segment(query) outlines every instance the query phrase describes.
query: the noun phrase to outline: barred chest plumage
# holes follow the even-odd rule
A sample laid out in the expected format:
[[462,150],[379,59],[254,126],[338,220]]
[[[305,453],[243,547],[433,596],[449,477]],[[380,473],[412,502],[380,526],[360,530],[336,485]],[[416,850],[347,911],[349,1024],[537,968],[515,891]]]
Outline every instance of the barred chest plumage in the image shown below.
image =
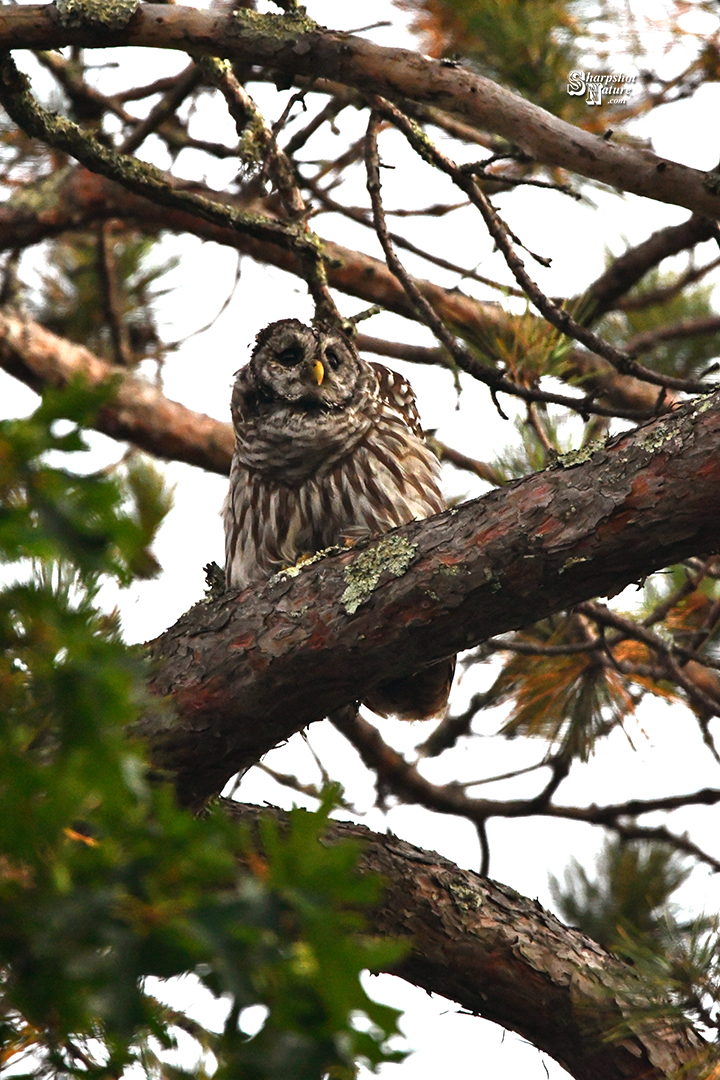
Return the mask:
[[229,586],[238,587],[264,580],[284,567],[294,565],[300,558],[340,543],[380,534],[410,521],[441,511],[445,507],[439,485],[439,464],[436,457],[393,410],[380,403],[372,417],[365,416],[360,424],[337,425],[345,430],[341,441],[330,437],[319,424],[293,424],[294,438],[285,448],[287,468],[278,467],[275,452],[283,447],[283,437],[253,438],[263,429],[257,428],[238,438],[231,473],[230,489],[224,510],[226,521],[226,565]]

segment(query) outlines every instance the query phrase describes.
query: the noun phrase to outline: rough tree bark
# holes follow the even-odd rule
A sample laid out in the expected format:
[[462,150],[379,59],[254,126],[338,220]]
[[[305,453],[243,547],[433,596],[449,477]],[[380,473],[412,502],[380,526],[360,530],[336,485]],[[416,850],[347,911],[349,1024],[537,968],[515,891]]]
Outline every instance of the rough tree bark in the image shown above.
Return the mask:
[[[392,972],[421,988],[447,996],[470,1012],[517,1032],[554,1058],[577,1080],[662,1080],[685,1066],[687,1080],[700,1075],[691,1065],[705,1045],[691,1027],[641,1019],[649,1003],[646,989],[631,967],[576,930],[566,927],[537,903],[502,885],[460,868],[434,852],[422,850],[390,834],[377,834],[357,824],[334,823],[327,840],[352,837],[363,842],[362,870],[381,874],[387,882],[380,907],[370,915],[370,930],[381,935],[411,939],[412,950]],[[268,813],[283,821],[281,811],[223,801],[229,815],[253,823]]]
[[275,577],[268,584],[198,604],[152,644],[154,693],[172,697],[176,714],[148,716],[142,726],[158,765],[175,772],[180,798],[194,806],[221,788],[228,778],[298,730],[361,696],[369,687],[476,644],[490,636],[521,627],[588,598],[615,593],[654,570],[689,556],[718,552],[720,501],[720,396],[719,391],[605,444],[565,458],[556,466],[435,517],[401,528],[365,545],[325,556]]

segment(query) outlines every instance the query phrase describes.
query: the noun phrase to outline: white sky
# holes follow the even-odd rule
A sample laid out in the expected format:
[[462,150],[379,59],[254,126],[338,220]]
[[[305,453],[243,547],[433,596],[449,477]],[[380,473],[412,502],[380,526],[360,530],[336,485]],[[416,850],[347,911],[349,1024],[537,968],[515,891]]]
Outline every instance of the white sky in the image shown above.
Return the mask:
[[[537,281],[550,295],[576,294],[602,271],[606,249],[616,254],[662,226],[686,220],[688,211],[606,191],[590,190],[594,205],[528,190],[494,200],[528,248],[554,259],[547,271],[526,260]],[[513,1034],[459,1013],[458,1007],[386,976],[368,982],[372,995],[408,1010],[402,1026],[415,1053],[403,1066],[386,1066],[381,1074],[389,1080],[418,1080],[444,1073],[470,1078],[500,1075],[555,1080],[567,1075],[560,1067]],[[121,594],[108,587],[105,602],[119,604],[128,641],[148,640],[173,623],[203,592],[203,564],[224,559],[219,509],[226,489],[225,479],[171,462],[165,472],[176,487],[176,502],[155,547],[165,572],[158,581],[139,584]],[[576,766],[561,790],[563,803],[607,802],[718,785],[717,767],[704,752],[692,717],[650,701],[627,732],[607,738],[587,766]],[[233,372],[245,361],[256,331],[276,317],[310,317],[312,311],[302,283],[282,272],[243,261],[240,284],[228,308],[207,333],[192,338],[166,363],[164,385],[167,396],[226,420]],[[372,782],[353,751],[328,724],[315,724],[309,731],[310,743],[332,773],[338,775],[369,827],[392,831],[474,870],[478,864],[478,842],[470,823],[402,806],[385,815],[373,808]],[[603,837],[585,826],[540,820],[490,823],[491,875],[549,906],[548,871],[559,877],[572,854],[589,866]],[[416,391],[424,426],[438,429],[438,437],[472,456],[488,460],[513,436],[512,426],[498,417],[485,390],[464,377],[460,405],[449,373],[394,363],[409,376]],[[162,254],[180,253],[183,264],[172,274],[173,292],[161,302],[161,317],[168,339],[181,339],[213,319],[232,287],[237,262],[234,252],[192,239],[169,237],[162,243]],[[720,107],[720,88],[714,84],[684,102],[661,109],[637,129],[659,153],[697,168],[713,168],[720,155],[714,119]],[[426,762],[422,769],[431,780],[470,780],[534,763],[543,748],[493,737],[499,718],[489,715],[478,724],[479,736],[465,741],[452,756],[451,775],[446,760]],[[511,282],[477,218],[465,211],[462,216],[426,221],[416,241],[488,276]],[[382,136],[382,160],[398,168],[382,170],[386,207],[458,200],[445,183],[411,157],[399,135]],[[405,16],[386,0],[364,0],[363,5],[307,0],[308,13],[320,22],[341,30],[388,19],[393,25],[369,32],[379,44],[415,47],[404,26]],[[718,810],[683,810],[671,823],[676,832],[688,829],[699,845],[715,850],[720,823]],[[274,769],[318,781],[307,746],[296,736],[265,759]],[[255,768],[244,779],[238,795],[247,802],[304,803]],[[429,332],[385,313],[362,326],[369,334],[433,344]],[[720,909],[719,884],[700,868],[684,891],[685,904],[693,911]],[[324,215],[316,221],[319,233],[377,254],[365,229]],[[32,393],[0,372],[0,416],[30,411],[36,399]],[[184,66],[184,56],[135,52],[141,82]],[[389,720],[381,724],[384,736],[407,753],[428,734],[423,727]],[[483,298],[498,296],[402,254],[408,269]],[[330,156],[345,145],[346,131],[362,134],[362,117],[349,110],[341,119],[343,136],[323,148],[311,143],[313,155]],[[484,489],[467,475],[446,468],[447,494],[470,498]],[[460,683],[454,699],[459,710],[474,689],[491,681],[490,669],[475,669]],[[92,463],[119,458],[121,450],[112,441],[94,434]],[[364,181],[360,170],[338,192],[344,202],[365,203]],[[212,139],[221,109],[203,103],[195,123]],[[271,121],[280,113],[274,88],[251,87],[261,107],[269,103]],[[219,163],[207,180],[219,188],[235,175],[235,164]],[[366,306],[362,301],[339,297],[342,313],[352,315]],[[501,788],[504,797],[529,793],[528,780]],[[188,175],[195,164],[187,154],[178,165]],[[196,991],[186,979],[178,993],[194,997]],[[713,257],[712,245],[704,245],[697,262]],[[155,143],[158,164],[168,164]],[[497,788],[476,789],[489,796]]]

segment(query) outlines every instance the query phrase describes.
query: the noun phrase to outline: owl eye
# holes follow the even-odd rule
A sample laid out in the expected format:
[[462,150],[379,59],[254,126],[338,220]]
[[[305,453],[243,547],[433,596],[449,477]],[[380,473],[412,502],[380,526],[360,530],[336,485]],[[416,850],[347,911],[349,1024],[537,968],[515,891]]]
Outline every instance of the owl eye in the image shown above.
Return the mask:
[[341,361],[336,352],[332,349],[328,349],[325,353],[325,357],[329,364],[332,370],[337,370],[340,365]]
[[304,349],[299,345],[294,345],[283,350],[279,353],[277,358],[279,362],[286,366],[293,366],[301,362],[304,357]]

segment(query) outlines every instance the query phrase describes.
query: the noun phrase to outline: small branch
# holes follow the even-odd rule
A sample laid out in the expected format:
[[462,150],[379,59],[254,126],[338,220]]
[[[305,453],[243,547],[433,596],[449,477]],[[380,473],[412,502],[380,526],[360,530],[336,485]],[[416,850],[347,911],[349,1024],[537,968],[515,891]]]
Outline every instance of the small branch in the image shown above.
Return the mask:
[[328,122],[332,125],[337,116],[350,105],[357,95],[353,92],[346,92],[332,96],[322,109],[310,120],[306,126],[291,136],[283,151],[288,158],[292,158],[320,128],[324,123]]
[[137,150],[149,135],[156,130],[173,115],[182,103],[200,84],[202,76],[198,66],[193,62],[175,78],[173,85],[166,91],[163,97],[151,110],[147,117],[138,123],[121,145],[120,152],[126,154],[130,154]]
[[[457,274],[464,279],[473,280],[508,295],[525,296],[520,290],[509,288],[496,281],[478,274],[473,270],[458,265],[417,246],[406,238],[396,233],[388,232],[389,239],[398,247],[417,255],[426,261],[441,268]],[[327,191],[313,180],[304,180],[305,185],[328,211],[335,212],[369,228],[373,228],[373,223],[365,209],[346,206],[331,198]],[[396,215],[400,212],[384,210],[385,217],[391,214]],[[422,211],[406,211],[407,216],[411,213],[421,215]]]
[[384,741],[376,728],[355,712],[342,711],[330,717],[332,723],[354,746],[366,766],[376,774],[378,785],[406,803],[414,803],[436,812],[464,817],[481,829],[493,817],[514,818],[536,816],[544,816],[601,825],[630,838],[651,838],[660,840],[693,855],[716,871],[720,871],[720,861],[693,844],[685,837],[675,835],[665,828],[645,828],[621,820],[659,811],[666,812],[693,805],[717,805],[720,801],[720,790],[706,789],[693,793],[650,800],[630,800],[623,804],[582,807],[559,806],[549,801],[569,772],[569,761],[557,758],[547,762],[552,771],[551,780],[535,798],[515,800],[489,800],[469,797],[455,784],[435,785],[421,776],[417,769]]
[[179,190],[175,179],[150,165],[108,149],[86,132],[66,119],[49,113],[35,101],[29,91],[27,80],[19,72],[7,53],[0,62],[0,100],[13,120],[29,134],[75,157],[88,168],[121,184],[134,193],[165,206],[199,216],[208,221],[293,250],[300,256],[313,244],[294,223],[281,223],[257,214],[248,214],[192,192]]
[[691,266],[673,282],[669,285],[637,294],[631,297],[625,297],[616,304],[617,308],[622,311],[644,310],[654,305],[661,306],[683,292],[687,286],[701,280],[720,265],[720,256],[700,267]]
[[175,84],[177,76],[173,75],[160,78],[148,84],[137,87],[132,87],[120,92],[116,95],[117,99],[124,102],[135,100],[141,100],[147,97],[163,94],[172,89]]
[[655,328],[636,335],[627,341],[625,346],[628,353],[638,353],[649,352],[658,344],[662,342],[688,338],[694,336],[716,334],[720,329],[720,317],[715,316],[701,318],[689,319],[677,323]]
[[692,215],[688,220],[678,225],[663,227],[639,244],[629,249],[613,261],[600,277],[596,279],[572,305],[580,321],[595,321],[608,311],[616,307],[626,310],[644,307],[654,303],[664,303],[719,263],[719,258],[702,270],[691,270],[680,276],[677,283],[668,288],[630,298],[625,295],[652,269],[664,260],[712,238],[716,225],[714,221],[699,215]]
[[489,700],[489,693],[475,693],[472,698],[467,708],[463,713],[456,715],[448,715],[438,724],[429,737],[416,747],[417,752],[423,757],[435,757],[455,746],[459,739],[471,735],[471,723],[478,712],[485,708]]
[[105,314],[110,332],[115,363],[127,368],[132,367],[135,361],[131,348],[129,330],[122,306],[117,274],[117,267],[113,250],[113,232],[111,222],[105,221],[99,226],[97,233],[99,278],[103,287],[105,303]]
[[[574,609],[604,626],[610,626],[621,631],[624,636],[640,641],[647,646],[650,651],[659,657],[664,671],[664,677],[682,687],[691,703],[698,709],[711,715],[720,715],[720,702],[703,691],[683,670],[674,659],[673,650],[660,636],[598,603],[581,603]],[[714,746],[710,745],[714,756],[720,764],[720,757]]]
[[451,177],[458,187],[465,192],[480,212],[491,235],[504,256],[507,264],[518,283],[546,320],[564,334],[577,340],[597,355],[608,361],[620,374],[631,376],[661,387],[693,393],[705,393],[713,387],[699,380],[676,378],[658,374],[640,365],[627,353],[617,349],[580,324],[565,310],[559,307],[541,291],[526,272],[522,260],[516,255],[509,238],[507,229],[475,181],[436,148],[399,110],[383,99],[374,97],[372,103],[378,114],[390,120],[404,135],[419,154]]
[[339,325],[343,322],[329,291],[320,240],[307,226],[308,210],[296,182],[293,164],[287,155],[279,148],[274,134],[266,124],[256,104],[235,76],[229,63],[206,57],[199,61],[200,66],[210,80],[222,93],[239,135],[252,154],[259,156],[278,192],[289,220],[304,231],[307,242],[298,252],[303,268],[303,273],[314,302],[316,319]]
[[428,443],[441,462],[447,463],[460,470],[469,472],[496,487],[503,486],[506,481],[493,466],[470,457],[452,448],[432,435],[425,434]]
[[710,855],[689,839],[687,834],[678,835],[671,832],[664,826],[652,827],[646,827],[612,821],[605,826],[625,840],[638,840],[649,843],[663,843],[694,858],[700,863],[707,865],[714,873],[720,873],[720,860]]
[[[153,129],[172,152],[176,153],[185,148],[194,148],[219,158],[237,156],[237,148],[193,138],[177,125],[156,122],[154,109],[147,119],[139,119],[129,113],[123,106],[123,102],[140,98],[159,92],[171,92],[176,88],[178,76],[160,80],[148,88],[141,88],[141,92],[134,96],[130,91],[126,94],[105,95],[79,77],[69,62],[54,51],[36,52],[37,60],[54,75],[72,102],[98,116],[108,112],[116,116],[128,127],[134,129],[132,138],[140,128],[144,131],[143,139]],[[150,115],[154,119],[150,125]]]
[[643,621],[642,625],[648,627],[664,620],[669,611],[698,588],[705,575],[705,568],[703,564],[702,569],[698,569],[694,574],[690,571],[689,567],[685,566],[686,579],[680,586],[669,593],[665,600],[656,605],[653,610]]

